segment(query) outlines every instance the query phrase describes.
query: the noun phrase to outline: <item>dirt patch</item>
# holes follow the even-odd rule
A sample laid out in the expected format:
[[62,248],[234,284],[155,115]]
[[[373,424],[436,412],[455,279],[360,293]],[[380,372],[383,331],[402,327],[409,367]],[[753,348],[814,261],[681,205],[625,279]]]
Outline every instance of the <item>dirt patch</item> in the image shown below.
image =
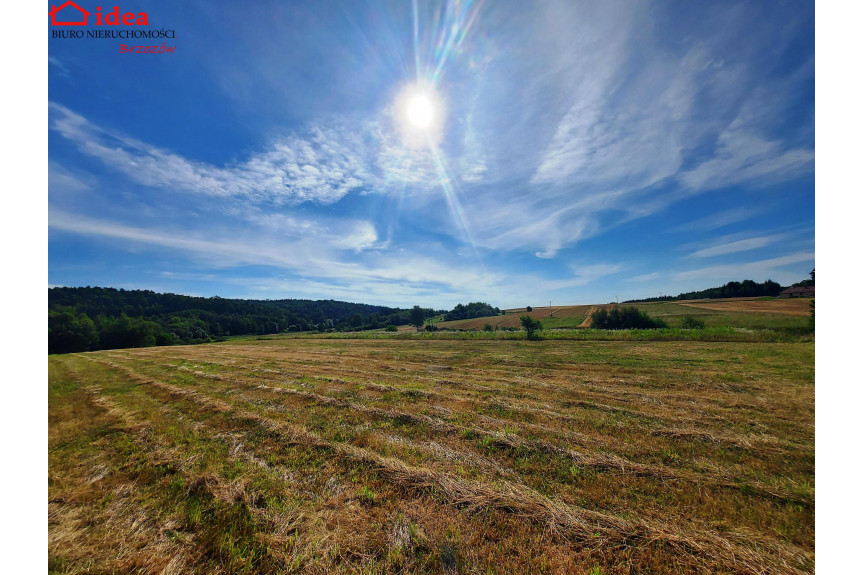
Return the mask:
[[585,315],[585,317],[581,324],[579,324],[578,328],[590,328],[592,325],[592,314],[596,311],[598,311],[605,306],[593,306]]

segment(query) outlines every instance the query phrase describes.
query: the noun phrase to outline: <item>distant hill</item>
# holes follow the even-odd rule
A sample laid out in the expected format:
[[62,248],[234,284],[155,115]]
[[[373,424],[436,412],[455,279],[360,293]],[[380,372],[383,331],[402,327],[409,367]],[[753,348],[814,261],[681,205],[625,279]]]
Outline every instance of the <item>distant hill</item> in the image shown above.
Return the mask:
[[704,290],[682,293],[676,296],[666,296],[628,300],[623,303],[666,301],[702,299],[737,298],[742,297],[775,297],[785,288],[770,279],[762,283],[757,283],[752,280],[745,280],[741,282],[733,281],[719,287],[709,288]]
[[[409,321],[409,310],[389,307],[330,300],[309,300],[299,299],[261,300],[194,297],[174,294],[162,294],[147,290],[129,290],[97,287],[61,288],[48,289],[49,329],[49,353],[58,353],[211,341],[228,335],[269,334],[289,331],[367,329],[383,328],[389,325],[406,325]],[[434,315],[433,310],[426,310],[428,316]]]

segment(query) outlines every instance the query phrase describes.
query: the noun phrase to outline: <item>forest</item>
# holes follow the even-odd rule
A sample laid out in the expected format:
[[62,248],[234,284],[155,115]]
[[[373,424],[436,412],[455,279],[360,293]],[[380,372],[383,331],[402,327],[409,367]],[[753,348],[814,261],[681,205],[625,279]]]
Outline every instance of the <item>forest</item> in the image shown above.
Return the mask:
[[[49,332],[49,353],[63,353],[134,347],[200,343],[222,339],[229,335],[270,334],[294,331],[339,331],[373,329],[409,324],[411,310],[330,300],[285,299],[271,300],[231,299],[217,297],[197,297],[172,294],[162,294],[147,290],[130,290],[95,287],[57,287],[48,290]],[[423,308],[426,317],[445,312]]]

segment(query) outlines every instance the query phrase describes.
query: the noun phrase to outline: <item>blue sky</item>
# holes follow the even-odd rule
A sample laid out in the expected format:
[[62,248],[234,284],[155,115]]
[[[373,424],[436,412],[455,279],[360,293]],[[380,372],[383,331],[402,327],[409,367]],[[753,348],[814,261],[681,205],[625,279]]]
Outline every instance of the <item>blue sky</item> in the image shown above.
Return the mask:
[[[677,293],[749,278],[789,284],[806,278],[814,265],[814,8],[812,3],[654,2],[267,2],[132,2],[119,4],[121,13],[147,11],[151,29],[175,29],[176,40],[49,39],[49,284],[110,286],[222,297],[338,299],[401,306],[419,304],[442,308],[477,299],[502,307],[559,303],[592,303]],[[405,104],[417,90],[430,94],[435,109],[431,128],[420,129],[405,120]],[[163,44],[177,47],[172,54],[121,54],[119,44]]]

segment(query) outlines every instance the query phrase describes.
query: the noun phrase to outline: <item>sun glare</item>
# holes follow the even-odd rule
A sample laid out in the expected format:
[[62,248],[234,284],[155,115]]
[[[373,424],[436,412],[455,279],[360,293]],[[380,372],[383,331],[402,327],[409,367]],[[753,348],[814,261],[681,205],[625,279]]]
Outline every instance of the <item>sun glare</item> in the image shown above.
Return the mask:
[[395,116],[400,127],[405,144],[411,147],[424,147],[430,144],[437,143],[441,136],[443,122],[444,110],[441,98],[431,85],[412,84],[403,88],[396,98],[395,107]]
[[432,124],[434,117],[434,111],[431,101],[427,95],[422,93],[414,96],[409,100],[407,109],[408,119],[415,127],[422,129],[426,129]]

